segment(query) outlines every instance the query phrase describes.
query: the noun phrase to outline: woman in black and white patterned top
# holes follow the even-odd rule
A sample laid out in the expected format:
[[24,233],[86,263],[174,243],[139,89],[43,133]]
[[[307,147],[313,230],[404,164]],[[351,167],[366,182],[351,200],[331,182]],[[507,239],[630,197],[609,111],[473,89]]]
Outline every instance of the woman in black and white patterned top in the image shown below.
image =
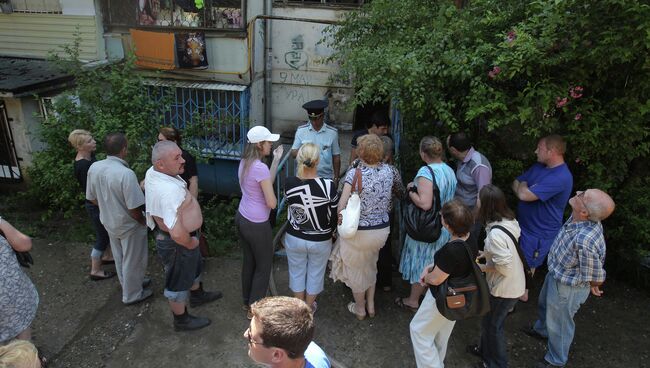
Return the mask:
[[306,143],[301,146],[296,157],[298,168],[297,177],[288,178],[285,187],[285,193],[288,203],[288,219],[289,225],[284,240],[287,253],[289,269],[289,285],[295,297],[303,300],[316,311],[316,297],[323,289],[325,272],[332,245],[332,235],[337,223],[337,209],[338,195],[336,186],[332,180],[318,177],[317,172],[320,150],[318,146],[312,143]]

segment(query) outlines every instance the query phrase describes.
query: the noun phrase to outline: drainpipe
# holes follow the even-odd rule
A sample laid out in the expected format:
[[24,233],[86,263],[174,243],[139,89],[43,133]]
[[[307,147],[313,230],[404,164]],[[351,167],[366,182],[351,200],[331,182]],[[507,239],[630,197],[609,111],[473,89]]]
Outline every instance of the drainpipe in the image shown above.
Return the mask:
[[[264,125],[271,131],[273,131],[272,112],[272,33],[272,19],[265,19],[265,49],[264,56],[265,60],[264,81]],[[272,0],[265,0],[264,11],[264,16],[272,16]]]

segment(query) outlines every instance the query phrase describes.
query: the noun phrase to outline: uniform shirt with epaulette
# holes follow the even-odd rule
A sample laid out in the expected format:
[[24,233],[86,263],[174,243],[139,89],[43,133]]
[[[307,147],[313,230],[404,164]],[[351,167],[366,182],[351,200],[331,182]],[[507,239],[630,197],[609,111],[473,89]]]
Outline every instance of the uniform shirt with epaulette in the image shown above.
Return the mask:
[[340,155],[340,148],[337,129],[324,123],[322,127],[318,132],[314,129],[310,122],[306,122],[297,129],[291,150],[298,150],[302,144],[309,143],[317,144],[320,148],[320,160],[317,171],[319,177],[333,179],[334,174],[332,157]]

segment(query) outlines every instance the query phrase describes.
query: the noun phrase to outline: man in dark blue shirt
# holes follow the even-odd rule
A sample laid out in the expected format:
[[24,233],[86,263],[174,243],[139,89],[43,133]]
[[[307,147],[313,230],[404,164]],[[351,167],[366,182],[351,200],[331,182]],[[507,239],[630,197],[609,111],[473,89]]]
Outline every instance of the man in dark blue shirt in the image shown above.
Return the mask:
[[[543,264],[555,237],[561,228],[563,221],[563,213],[571,193],[573,184],[573,177],[564,160],[566,144],[562,137],[558,135],[550,135],[539,140],[536,151],[537,162],[515,180],[512,185],[513,191],[519,200],[517,219],[521,228],[520,244],[527,262],[532,271]],[[528,289],[521,300],[526,302],[528,298]]]

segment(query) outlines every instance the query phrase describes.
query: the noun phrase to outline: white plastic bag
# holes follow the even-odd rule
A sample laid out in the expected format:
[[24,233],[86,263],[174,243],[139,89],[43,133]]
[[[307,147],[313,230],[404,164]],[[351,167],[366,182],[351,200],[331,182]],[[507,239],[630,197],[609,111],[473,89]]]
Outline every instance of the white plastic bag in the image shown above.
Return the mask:
[[341,211],[342,219],[342,223],[338,227],[338,233],[340,237],[347,239],[354,237],[356,233],[358,227],[360,215],[360,196],[356,193],[352,193],[348,200],[346,208]]

